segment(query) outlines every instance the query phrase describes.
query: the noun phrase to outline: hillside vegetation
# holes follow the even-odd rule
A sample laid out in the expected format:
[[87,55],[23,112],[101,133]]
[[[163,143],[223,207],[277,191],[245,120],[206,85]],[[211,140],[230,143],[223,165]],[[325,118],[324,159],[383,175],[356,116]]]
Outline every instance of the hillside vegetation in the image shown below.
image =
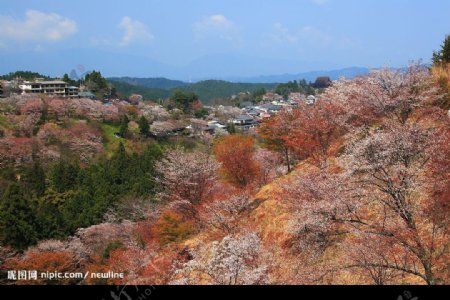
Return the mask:
[[[228,134],[216,137],[208,136],[187,140],[180,136],[170,139],[155,140],[143,133],[146,118],[152,121],[151,128],[156,125],[174,128],[189,111],[180,109],[176,120],[155,104],[117,102],[110,106],[88,99],[62,99],[19,96],[2,100],[0,124],[3,135],[0,139],[1,192],[0,221],[0,270],[35,269],[39,271],[84,272],[124,272],[124,279],[67,279],[57,282],[65,284],[427,284],[448,284],[450,280],[449,266],[450,122],[447,109],[448,89],[447,64],[432,70],[414,63],[405,72],[387,69],[377,70],[366,76],[333,82],[314,105],[301,104],[295,109],[282,111],[261,123],[256,135]],[[201,83],[213,88],[227,83],[213,81]],[[29,283],[51,284],[56,281],[40,279]],[[187,94],[194,104],[197,100],[194,94]]]

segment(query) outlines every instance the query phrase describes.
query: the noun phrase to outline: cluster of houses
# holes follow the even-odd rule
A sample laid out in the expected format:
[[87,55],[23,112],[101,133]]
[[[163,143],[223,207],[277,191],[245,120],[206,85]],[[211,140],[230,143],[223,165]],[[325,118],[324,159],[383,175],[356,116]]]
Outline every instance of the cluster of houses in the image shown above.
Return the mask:
[[[246,101],[240,103],[240,108],[232,111],[236,112],[233,117],[229,119],[225,122],[221,122],[214,118],[208,121],[199,119],[189,119],[189,125],[184,128],[194,136],[201,136],[207,134],[227,134],[227,127],[232,124],[241,132],[250,132],[258,126],[264,118],[270,117],[285,109],[291,109],[298,106],[301,102],[311,105],[314,104],[316,100],[316,96],[312,95],[307,96],[300,93],[291,93],[285,101],[283,97],[272,93],[267,93],[263,98],[263,104],[256,104]],[[217,110],[222,111],[226,109],[221,104]]]
[[307,96],[300,93],[291,93],[286,101],[280,96],[276,94],[263,97],[263,99],[274,99],[270,102],[256,105],[251,102],[243,102],[239,104],[243,113],[229,120],[228,122],[233,124],[241,129],[241,131],[248,131],[258,126],[262,119],[270,117],[284,109],[291,109],[298,106],[300,102],[303,102],[310,105],[315,103],[316,97],[312,95]]

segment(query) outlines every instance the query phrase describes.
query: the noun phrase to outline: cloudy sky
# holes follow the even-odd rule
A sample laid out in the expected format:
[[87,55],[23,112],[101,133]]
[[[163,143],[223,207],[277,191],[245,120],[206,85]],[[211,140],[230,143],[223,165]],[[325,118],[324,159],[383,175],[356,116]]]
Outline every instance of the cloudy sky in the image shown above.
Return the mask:
[[[320,69],[331,69],[354,66],[369,67],[406,65],[409,60],[423,59],[427,63],[433,50],[438,48],[446,34],[450,34],[450,1],[446,0],[277,0],[171,0],[85,1],[18,0],[14,1],[2,1],[0,15],[0,67],[0,73],[13,71],[15,66],[23,68],[26,63],[44,73],[58,73],[72,65],[87,64],[86,68],[103,68],[108,75],[154,76],[163,75],[177,77],[187,76],[182,68],[203,68],[204,76],[223,70],[248,75],[269,75],[264,73],[276,73],[302,72]],[[105,57],[117,58],[123,66],[133,63],[133,67],[111,67]],[[137,58],[150,61],[154,64],[136,65]],[[49,58],[50,54],[56,59],[52,62]],[[60,69],[51,64],[61,64]]]

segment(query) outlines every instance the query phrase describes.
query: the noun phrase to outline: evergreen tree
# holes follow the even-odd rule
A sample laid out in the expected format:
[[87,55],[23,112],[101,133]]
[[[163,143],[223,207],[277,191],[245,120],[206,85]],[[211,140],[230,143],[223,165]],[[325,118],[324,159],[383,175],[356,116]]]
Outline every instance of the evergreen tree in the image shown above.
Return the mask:
[[237,131],[236,127],[234,123],[230,122],[231,123],[228,123],[226,128],[229,133],[232,134],[236,134],[237,132]]
[[39,197],[43,195],[45,191],[46,185],[46,179],[45,172],[41,165],[39,161],[35,161],[32,166],[26,169],[24,173],[23,179],[22,179],[31,195],[32,193]]
[[37,234],[35,230],[35,223],[32,203],[29,197],[25,192],[23,185],[19,183],[11,183],[3,194],[0,212],[0,239],[2,243],[10,246],[18,250],[23,250],[37,241]]
[[140,133],[140,134],[144,136],[148,136],[150,127],[149,124],[149,123],[145,117],[143,116],[142,115],[138,122]]
[[78,164],[65,161],[61,160],[55,165],[53,167],[50,173],[50,180],[54,189],[60,193],[70,190],[75,189],[77,185],[78,181],[78,177],[80,172],[80,168]]
[[432,60],[434,64],[443,64],[450,63],[450,35],[447,35],[442,45],[441,44],[441,49],[438,51],[434,51]]
[[119,146],[111,158],[109,165],[109,172],[111,176],[113,182],[112,183],[116,185],[123,185],[131,174],[127,172],[128,167],[130,162],[129,157],[122,142],[120,142]]
[[59,238],[64,238],[68,235],[72,234],[76,228],[72,227],[73,218],[72,216],[65,218],[62,211],[70,200],[77,192],[70,190],[66,192],[59,193],[51,187],[46,190],[44,195],[38,199],[38,203],[36,215],[37,229],[39,239]]
[[128,135],[128,126],[129,120],[127,116],[125,115],[123,115],[121,119],[120,124],[119,133],[122,138],[126,138]]
[[170,98],[170,100],[174,102],[176,107],[180,109],[185,113],[189,113],[191,109],[191,105],[200,98],[195,93],[191,92],[184,92],[180,89],[176,89]]

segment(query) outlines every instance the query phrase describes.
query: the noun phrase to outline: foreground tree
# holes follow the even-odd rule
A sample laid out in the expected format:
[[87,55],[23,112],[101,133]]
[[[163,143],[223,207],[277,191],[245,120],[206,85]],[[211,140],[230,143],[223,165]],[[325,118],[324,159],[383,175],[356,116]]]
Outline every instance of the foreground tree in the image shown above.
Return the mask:
[[217,161],[211,156],[205,153],[198,151],[191,152],[178,148],[167,152],[164,158],[156,164],[156,169],[162,176],[161,182],[164,188],[163,194],[170,200],[175,201],[181,201],[185,200],[193,205],[197,205],[203,200],[209,197],[214,187],[217,177],[216,173],[219,167]]
[[262,123],[258,128],[258,135],[262,138],[264,146],[271,150],[276,151],[280,153],[284,159],[288,172],[291,172],[291,159],[292,161],[291,155],[292,149],[288,143],[289,134],[295,125],[296,118],[295,113],[291,111],[284,110],[276,115],[270,118],[264,119]]
[[203,224],[215,230],[217,230],[225,234],[229,234],[236,233],[239,229],[240,222],[245,214],[250,212],[252,208],[252,200],[249,193],[235,190],[236,189],[230,189],[224,186],[216,191],[216,194],[213,200],[203,205],[200,212],[200,218]]
[[254,147],[254,141],[252,137],[240,135],[231,135],[221,138],[214,146],[214,153],[217,159],[221,164],[221,171],[224,178],[233,185],[240,187],[245,187],[250,184],[255,182],[259,173],[259,166],[254,157],[255,148]]
[[294,111],[295,117],[294,126],[290,131],[286,138],[286,142],[300,158],[306,158],[311,157],[316,164],[323,165],[328,155],[328,151],[333,142],[344,133],[339,123],[339,115],[341,111],[339,107],[333,103],[327,100],[319,100],[313,105],[302,104],[299,108]]
[[[285,194],[298,210],[297,231],[299,235],[298,245],[316,255],[331,245],[340,242],[337,238],[345,233],[347,246],[343,246],[347,255],[346,268],[355,268],[373,271],[377,269],[387,274],[396,272],[420,278],[428,284],[436,284],[446,282],[449,277],[446,261],[448,256],[448,210],[429,210],[436,201],[427,190],[427,179],[424,175],[429,166],[431,154],[442,157],[441,153],[449,150],[436,141],[444,138],[438,133],[426,130],[414,125],[392,126],[376,130],[347,146],[345,161],[345,166],[348,172],[340,172],[329,168],[320,170],[308,175],[299,175],[290,186],[285,188]],[[368,247],[368,241],[374,242],[377,247]],[[349,247],[355,250],[348,252]]]
[[178,284],[188,284],[203,283],[202,279],[213,284],[229,285],[246,284],[263,284],[268,281],[267,274],[267,267],[260,262],[260,239],[255,233],[250,232],[236,235],[228,235],[221,240],[213,243],[211,249],[206,249],[204,246],[192,252],[193,259],[189,261],[180,269],[176,273],[180,278],[171,283]]

